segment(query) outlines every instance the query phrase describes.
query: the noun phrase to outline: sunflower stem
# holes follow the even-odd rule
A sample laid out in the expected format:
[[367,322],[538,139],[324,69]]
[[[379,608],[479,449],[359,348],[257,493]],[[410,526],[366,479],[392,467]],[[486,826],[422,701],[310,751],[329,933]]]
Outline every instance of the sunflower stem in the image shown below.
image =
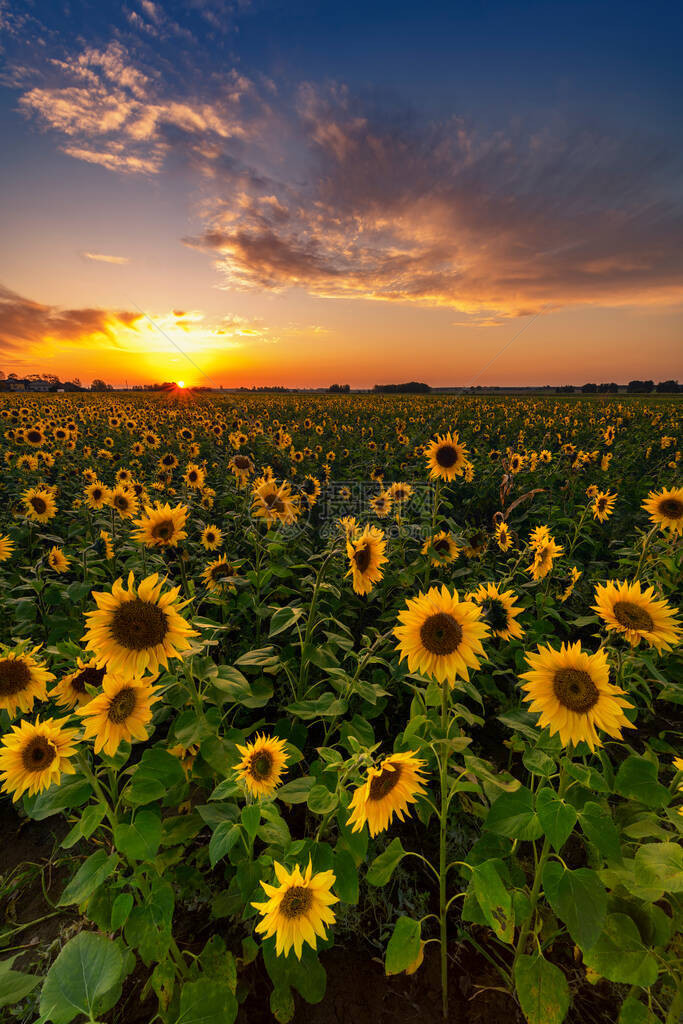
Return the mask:
[[[448,761],[450,745],[446,742],[439,761],[440,773],[441,807],[439,818],[440,822],[439,851],[439,904],[442,1010],[444,1020],[448,1020],[448,959],[447,936],[447,907],[446,894],[447,866],[447,850],[446,846],[448,809]],[[444,738],[448,737],[448,684],[445,680],[442,684],[441,701],[441,722]]]

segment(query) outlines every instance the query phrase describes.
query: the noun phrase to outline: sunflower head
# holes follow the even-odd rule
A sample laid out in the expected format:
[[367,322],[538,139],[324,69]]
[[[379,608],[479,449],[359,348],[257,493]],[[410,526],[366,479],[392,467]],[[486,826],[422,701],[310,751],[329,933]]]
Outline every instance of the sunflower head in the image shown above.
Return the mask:
[[481,608],[473,601],[460,601],[456,591],[450,592],[444,584],[441,588],[433,587],[426,593],[408,601],[406,609],[398,614],[400,625],[394,629],[401,660],[407,658],[409,670],[431,678],[441,683],[448,681],[451,688],[458,676],[468,680],[470,669],[478,669],[480,665],[479,657],[486,656],[481,642],[489,633],[489,627],[481,619]]
[[516,597],[512,591],[501,591],[497,585],[493,583],[480,585],[470,597],[482,608],[482,617],[490,627],[493,633],[501,639],[508,641],[513,638],[520,639],[523,635],[524,631],[516,620],[523,610],[516,605]]
[[346,544],[350,567],[346,575],[352,575],[354,591],[361,596],[366,595],[371,591],[374,584],[381,580],[383,573],[380,567],[388,560],[384,553],[386,546],[383,531],[371,526],[366,526],[361,534],[354,536],[347,534]]
[[78,709],[78,713],[84,721],[84,739],[94,739],[95,753],[102,751],[107,755],[113,755],[123,741],[147,740],[146,726],[152,719],[152,704],[161,699],[157,687],[151,685],[152,679],[126,675],[117,676],[107,672],[102,681],[102,693],[93,699],[86,705]]
[[680,640],[682,629],[680,621],[676,617],[676,610],[669,605],[665,599],[656,599],[653,586],[642,591],[640,582],[611,581],[596,587],[594,610],[600,615],[608,630],[622,634],[627,642],[634,648],[642,640],[659,651],[670,651]]
[[683,533],[683,488],[677,488],[664,489],[658,492],[651,491],[642,506],[649,514],[651,522],[655,525],[659,525],[662,530],[668,529],[673,533]]
[[172,508],[168,503],[162,506],[158,501],[153,507],[146,506],[144,515],[134,522],[138,529],[132,533],[135,540],[150,548],[169,547],[176,547],[180,541],[186,538],[187,534],[184,528],[186,524],[188,509],[186,505],[178,505]]
[[26,791],[31,796],[47,789],[55,782],[59,783],[62,773],[73,773],[74,769],[69,759],[76,751],[75,742],[77,730],[63,728],[59,721],[52,719],[41,720],[37,718],[35,724],[24,721],[13,727],[12,731],[4,736],[0,748],[0,776],[3,792],[13,793],[13,803]]
[[444,435],[439,435],[425,448],[425,454],[430,477],[451,481],[457,476],[463,475],[468,461],[468,451],[464,444],[460,443],[458,432],[449,432]]
[[93,697],[88,688],[100,689],[106,671],[104,667],[98,668],[94,662],[89,662],[79,657],[77,661],[77,668],[61,679],[51,692],[51,696],[55,697],[59,705],[68,708],[83,706],[91,701]]
[[24,714],[31,710],[36,700],[42,701],[47,699],[47,683],[55,677],[36,656],[40,649],[39,645],[31,649],[25,642],[12,649],[0,645],[0,708],[6,710],[12,718],[18,710]]
[[403,753],[393,754],[383,760],[378,768],[370,768],[365,783],[356,789],[351,800],[350,808],[352,812],[348,822],[354,832],[360,831],[367,821],[371,837],[386,829],[392,821],[394,814],[402,821],[411,804],[417,801],[418,797],[426,792],[422,777],[425,762],[415,757],[414,750]]
[[255,929],[266,938],[276,935],[276,955],[286,955],[293,946],[296,957],[300,959],[304,942],[316,949],[316,936],[326,939],[326,926],[334,923],[336,914],[329,908],[339,901],[332,893],[331,889],[336,879],[332,870],[313,874],[311,860],[303,873],[297,865],[290,874],[279,862],[274,862],[274,869],[279,886],[275,886],[260,882],[268,898],[264,903],[251,903],[263,917]]
[[276,790],[286,769],[287,760],[284,740],[263,735],[257,735],[254,741],[243,746],[237,745],[238,752],[243,756],[235,770],[239,779],[243,781],[250,793],[256,797],[270,795]]

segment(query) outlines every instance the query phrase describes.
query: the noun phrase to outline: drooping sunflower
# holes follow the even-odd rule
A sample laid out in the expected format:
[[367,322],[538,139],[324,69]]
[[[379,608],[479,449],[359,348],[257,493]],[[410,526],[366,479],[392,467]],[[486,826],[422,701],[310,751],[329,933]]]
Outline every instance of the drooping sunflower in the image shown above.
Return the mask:
[[421,551],[422,555],[431,555],[431,566],[438,567],[447,564],[453,561],[457,558],[459,551],[458,545],[452,536],[448,531],[442,530],[424,542]]
[[334,923],[336,914],[329,908],[339,900],[331,891],[337,878],[331,870],[313,874],[311,860],[303,874],[297,864],[290,874],[277,860],[273,865],[279,886],[275,886],[260,882],[268,898],[264,903],[251,903],[263,917],[254,930],[268,938],[276,935],[276,955],[287,955],[293,946],[296,957],[300,959],[304,941],[315,950],[317,942],[316,936],[327,939],[326,926]]
[[151,685],[152,679],[128,675],[113,675],[108,670],[102,681],[103,692],[77,711],[84,721],[84,739],[95,739],[94,748],[96,754],[102,751],[107,755],[113,755],[123,741],[144,740],[148,738],[146,726],[152,719],[152,704],[161,698],[156,687]]
[[180,541],[188,537],[185,528],[188,511],[187,506],[180,504],[172,508],[168,502],[162,506],[160,502],[156,502],[154,507],[146,506],[144,515],[135,521],[136,529],[132,535],[135,540],[149,548],[160,547],[176,547]]
[[89,703],[93,698],[85,686],[89,686],[100,689],[106,671],[105,667],[98,668],[95,663],[84,660],[79,655],[76,669],[62,678],[52,690],[50,696],[55,697],[60,706],[70,709],[76,706],[83,706]]
[[222,546],[223,540],[222,532],[216,525],[209,525],[202,531],[201,538],[201,542],[206,551],[210,551],[215,550]]
[[549,727],[551,736],[559,732],[563,745],[577,745],[584,740],[592,750],[602,744],[595,730],[599,729],[614,738],[621,739],[623,729],[633,727],[624,714],[624,709],[632,707],[621,688],[609,682],[609,666],[606,652],[602,648],[593,655],[583,650],[579,641],[572,645],[562,644],[559,651],[549,645],[538,648],[538,653],[528,653],[525,658],[530,670],[520,676],[524,681],[521,688],[527,692],[523,700],[530,702],[529,711],[541,713],[538,724],[542,728]]
[[398,617],[401,624],[394,629],[394,635],[399,640],[400,662],[406,657],[410,671],[431,677],[441,683],[447,681],[452,688],[458,675],[469,681],[469,669],[477,669],[481,666],[478,657],[486,656],[481,642],[489,633],[489,627],[481,620],[482,610],[474,601],[459,601],[457,591],[451,592],[443,584],[441,588],[433,587],[427,592],[408,600],[406,609],[400,612]]
[[424,762],[414,756],[414,750],[403,753],[395,753],[384,759],[378,768],[370,768],[365,782],[355,790],[350,804],[351,814],[347,823],[355,833],[361,831],[367,821],[371,837],[387,829],[395,814],[402,822],[410,804],[416,802],[419,796],[426,792],[422,778]]
[[124,589],[121,577],[114,582],[111,592],[92,592],[98,608],[86,614],[87,630],[83,638],[88,649],[94,652],[98,665],[106,664],[111,671],[140,675],[146,670],[156,674],[161,666],[168,668],[168,658],[182,658],[190,646],[189,637],[199,635],[179,613],[190,602],[179,600],[180,588],[176,587],[164,593],[158,574],[150,575],[136,587],[132,570],[128,577],[128,590]]
[[0,776],[3,792],[13,793],[13,802],[17,801],[25,791],[31,796],[49,788],[54,782],[59,783],[62,774],[72,774],[75,770],[69,759],[76,752],[75,739],[78,730],[64,728],[59,721],[51,718],[41,722],[37,717],[35,724],[24,721],[13,727],[11,732],[4,736],[0,748]]
[[47,700],[46,684],[56,678],[36,656],[40,649],[40,645],[30,649],[26,644],[21,644],[13,650],[4,646],[0,646],[0,709],[5,709],[12,718],[18,711],[25,713],[31,710],[35,701]]
[[102,553],[107,560],[110,560],[114,558],[114,550],[110,534],[104,530],[100,530],[100,538],[99,545],[102,549]]
[[498,546],[502,552],[506,552],[512,547],[513,541],[513,537],[507,522],[503,521],[498,523],[495,529],[495,539]]
[[22,497],[24,504],[26,516],[29,520],[42,524],[46,523],[56,516],[57,512],[57,506],[52,492],[44,488],[33,487],[23,493]]
[[48,563],[53,570],[60,574],[66,573],[68,571],[70,563],[70,559],[66,556],[61,548],[57,546],[53,546],[50,551],[48,557]]
[[683,533],[683,488],[675,487],[658,492],[650,491],[642,506],[648,513],[653,524],[659,524],[661,529],[668,529],[675,533]]
[[622,633],[629,644],[634,648],[643,640],[659,652],[671,650],[680,640],[682,629],[680,622],[675,618],[677,611],[664,599],[656,599],[653,586],[642,591],[640,582],[610,581],[605,584],[597,584],[595,592],[596,603],[593,608],[600,616],[608,629]]
[[235,769],[239,779],[244,782],[250,793],[255,797],[271,795],[280,783],[282,775],[286,772],[287,759],[284,740],[257,734],[254,742],[247,742],[245,746],[236,745],[242,759]]
[[595,497],[591,507],[594,518],[601,522],[605,521],[612,515],[616,501],[617,495],[610,492],[609,490],[604,492],[599,490]]
[[219,594],[229,590],[235,590],[234,579],[238,575],[237,570],[228,560],[227,556],[223,555],[210,563],[202,572],[202,579],[210,592]]
[[254,470],[254,464],[252,460],[249,456],[242,454],[238,454],[229,459],[228,466],[237,479],[240,486],[244,485]]
[[109,488],[96,479],[85,488],[84,493],[86,503],[92,510],[99,510],[109,503],[110,493]]
[[464,473],[468,460],[468,451],[465,445],[460,442],[457,430],[452,434],[438,435],[425,449],[425,455],[431,478],[438,478],[450,481]]
[[535,547],[533,560],[531,564],[527,567],[526,571],[531,574],[534,580],[539,580],[545,578],[551,570],[553,565],[554,560],[564,554],[564,548],[556,543],[553,537],[548,536],[544,542]]
[[472,593],[471,598],[482,608],[482,616],[496,636],[507,641],[513,638],[519,639],[523,636],[524,631],[516,619],[524,610],[516,605],[516,596],[512,590],[501,591],[495,583],[482,584]]
[[346,546],[350,567],[345,576],[352,575],[354,592],[362,596],[367,595],[372,589],[375,583],[382,579],[383,573],[380,567],[389,560],[384,553],[386,546],[383,531],[371,526],[366,526],[363,532],[358,536],[347,536]]
[[0,534],[0,563],[10,559],[14,553],[14,543],[7,534]]

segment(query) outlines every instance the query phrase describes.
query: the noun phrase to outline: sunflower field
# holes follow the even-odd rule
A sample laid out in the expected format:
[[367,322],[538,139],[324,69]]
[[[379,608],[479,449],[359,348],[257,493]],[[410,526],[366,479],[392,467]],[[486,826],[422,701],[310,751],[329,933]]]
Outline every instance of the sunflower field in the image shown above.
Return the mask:
[[9,1022],[200,1024],[389,1021],[676,1024],[683,1020],[683,727],[681,405],[677,399],[177,393],[0,396],[0,775],[3,839],[0,866],[0,1018]]

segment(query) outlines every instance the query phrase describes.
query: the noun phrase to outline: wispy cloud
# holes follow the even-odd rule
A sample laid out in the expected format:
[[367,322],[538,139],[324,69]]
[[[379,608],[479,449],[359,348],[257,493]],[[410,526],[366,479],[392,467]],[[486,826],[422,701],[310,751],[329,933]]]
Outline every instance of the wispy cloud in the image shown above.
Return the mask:
[[84,251],[82,254],[85,259],[96,262],[101,262],[111,264],[122,265],[130,262],[129,258],[120,256]]

